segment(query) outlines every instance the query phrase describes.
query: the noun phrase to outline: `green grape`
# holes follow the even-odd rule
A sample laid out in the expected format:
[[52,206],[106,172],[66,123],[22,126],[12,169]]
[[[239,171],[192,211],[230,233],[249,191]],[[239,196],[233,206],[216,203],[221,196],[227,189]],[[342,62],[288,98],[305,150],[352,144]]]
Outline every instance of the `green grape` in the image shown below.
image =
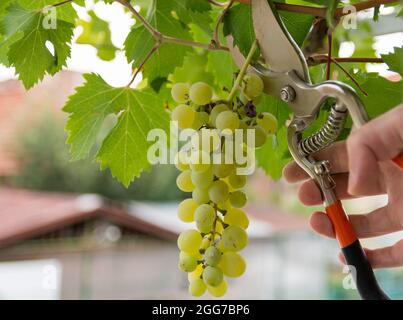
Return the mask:
[[228,129],[234,132],[235,130],[239,128],[239,125],[240,121],[237,114],[235,112],[229,111],[222,111],[217,117],[215,123],[216,123],[216,127],[220,130]]
[[244,207],[247,201],[247,198],[244,192],[240,191],[234,191],[236,192],[232,192],[229,196],[229,199],[232,206],[236,208],[240,208]]
[[229,277],[239,277],[245,272],[246,266],[245,260],[244,260],[242,256],[235,252],[225,252],[222,256],[219,264],[219,268],[223,271],[224,275],[228,276]]
[[224,229],[222,223],[218,221],[216,221],[215,232],[219,234],[221,234]]
[[217,117],[221,112],[225,111],[229,111],[229,109],[227,105],[223,104],[218,104],[220,105],[216,105],[212,110],[210,114],[210,125],[213,125],[211,126],[216,127],[216,121]]
[[226,213],[224,217],[224,221],[226,224],[233,225],[240,227],[243,229],[247,229],[249,225],[249,220],[247,216],[243,210],[236,208],[230,208]]
[[190,88],[189,84],[185,83],[177,83],[175,84],[174,84],[171,90],[171,94],[173,99],[177,102],[180,103],[185,103],[189,98],[189,90]]
[[178,209],[178,216],[181,221],[186,222],[192,222],[194,219],[194,213],[197,207],[198,207],[198,203],[193,199],[185,199],[179,204]]
[[218,134],[217,130],[213,130],[204,128],[200,129],[195,135],[193,135],[191,139],[191,143],[194,149],[197,150],[201,150],[207,153],[209,153],[218,149],[219,149],[221,143],[219,134]]
[[210,156],[208,153],[201,150],[197,150],[192,152],[190,162],[190,167],[193,171],[202,172],[207,170],[212,167],[211,166],[210,162]]
[[265,130],[259,125],[257,126],[255,126],[251,128],[255,130],[255,148],[258,148],[262,146],[266,143],[267,139],[267,134]]
[[220,204],[225,202],[228,198],[229,194],[229,190],[228,186],[224,181],[220,180],[215,180],[210,186],[208,190],[210,200],[217,204]]
[[195,115],[195,117],[191,127],[192,129],[199,130],[202,126],[206,125],[209,121],[209,114],[205,112],[196,112]]
[[200,297],[201,296],[205,293],[206,289],[206,286],[202,279],[198,278],[200,279],[197,279],[190,281],[189,286],[189,292],[192,296],[196,297]]
[[191,192],[194,190],[194,186],[191,179],[191,171],[189,170],[188,170],[181,172],[178,176],[176,182],[179,189],[185,192]]
[[241,91],[239,95],[239,98],[243,105],[247,104],[250,100],[251,99],[247,99],[249,98],[245,96],[244,92]]
[[178,247],[180,250],[185,252],[192,256],[196,257],[200,255],[199,250],[202,240],[202,236],[198,231],[191,229],[182,232],[179,236],[177,242]]
[[204,270],[202,276],[203,279],[205,284],[209,286],[216,287],[220,285],[223,280],[223,275],[222,271],[218,268],[210,266],[207,266]]
[[196,187],[193,191],[192,196],[193,199],[195,203],[199,205],[208,203],[210,199],[209,198],[208,190]]
[[232,208],[232,207],[229,200],[228,200],[224,202],[220,204],[219,205],[219,209],[222,213],[222,211],[227,211]]
[[191,179],[194,185],[198,188],[206,189],[210,186],[213,181],[213,174],[211,168],[210,169],[203,171],[200,172],[196,171],[192,171],[191,175]]
[[243,81],[244,85],[243,89],[243,93],[250,99],[254,99],[262,94],[264,88],[264,84],[262,80],[258,75],[254,74],[248,74],[244,77]]
[[257,124],[263,128],[267,134],[273,134],[277,132],[278,124],[278,122],[275,116],[268,112],[264,112],[258,116],[257,120]]
[[221,257],[221,252],[215,246],[211,246],[207,248],[204,254],[204,260],[207,265],[212,266],[217,266],[220,261]]
[[182,150],[181,150],[176,154],[175,159],[175,165],[178,170],[183,171],[191,169],[187,160],[187,155],[186,151]]
[[207,104],[211,101],[213,94],[212,88],[207,84],[202,82],[197,82],[190,87],[189,94],[191,101],[197,105],[203,105]]
[[244,187],[246,183],[247,179],[245,175],[237,175],[235,172],[228,177],[228,181],[231,187],[235,189],[239,189]]
[[225,228],[222,234],[222,238],[223,246],[229,250],[227,251],[239,251],[243,249],[247,244],[248,240],[246,232],[241,227],[234,225],[232,225],[226,228]]
[[204,237],[202,241],[202,243],[200,249],[205,251],[210,245],[211,243],[211,239],[208,237]]
[[218,243],[218,246],[217,246],[219,250],[223,253],[232,251],[230,250],[224,246],[223,242],[221,239]]
[[198,264],[195,270],[189,273],[188,274],[188,278],[189,282],[190,282],[197,279],[201,279],[202,271],[203,273],[203,268],[202,264]]
[[181,251],[179,256],[179,260],[178,265],[179,269],[185,272],[191,272],[195,270],[198,264],[197,259],[190,255],[185,252]]
[[171,118],[173,121],[177,121],[178,123],[179,128],[184,129],[189,128],[191,127],[195,117],[195,111],[190,107],[186,105],[180,105],[173,109],[173,110],[171,114]]
[[226,294],[227,288],[228,286],[226,281],[224,279],[219,285],[215,287],[211,286],[207,286],[207,289],[210,294],[215,297],[221,297]]
[[235,165],[233,164],[213,164],[213,173],[216,177],[220,178],[224,178],[230,175],[235,169]]
[[207,233],[211,231],[214,222],[215,216],[215,211],[213,207],[207,204],[202,204],[196,209],[195,214],[195,220],[198,230],[203,233]]

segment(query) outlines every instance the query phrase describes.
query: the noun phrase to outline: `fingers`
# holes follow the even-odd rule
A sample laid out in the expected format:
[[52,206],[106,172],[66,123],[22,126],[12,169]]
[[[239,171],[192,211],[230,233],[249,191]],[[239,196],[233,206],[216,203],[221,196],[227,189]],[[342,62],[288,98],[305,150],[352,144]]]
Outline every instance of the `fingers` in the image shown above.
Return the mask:
[[[314,155],[315,160],[330,160],[331,172],[334,173],[339,173],[348,172],[348,164],[346,143],[344,141],[336,143],[330,147],[319,152]],[[284,178],[289,182],[293,183],[308,179],[309,176],[295,161],[291,162],[284,168],[283,173]]]
[[[357,234],[358,238],[366,238],[375,237],[403,230],[403,226],[399,219],[393,219],[394,214],[388,212],[388,207],[382,207],[368,214],[356,215],[350,215],[349,218]],[[322,212],[316,212],[311,215],[310,224],[314,231],[323,236],[334,238],[335,236],[332,224],[326,213]]]
[[[309,206],[314,205],[318,205],[322,203],[322,194],[319,188],[315,182],[311,179],[306,181],[299,186],[298,194],[300,201],[304,204]],[[347,190],[348,186],[348,173],[342,173],[340,174],[336,174],[332,176],[336,184],[335,192],[337,197],[342,200],[354,198],[354,196],[350,195]],[[377,184],[367,188],[365,196],[377,195],[386,193],[386,188],[384,184]]]
[[323,236],[331,238],[335,238],[335,235],[333,227],[331,222],[329,218],[326,213],[322,212],[315,212],[311,215],[309,223],[312,229],[319,234]]
[[349,168],[351,173],[349,179],[349,194],[360,195],[365,194],[367,185],[373,185],[380,184],[379,177],[379,162],[392,159],[402,151],[403,147],[403,128],[402,124],[403,110],[403,104],[368,123],[361,128],[351,133],[347,141],[347,149],[349,156]]
[[[373,268],[385,268],[398,267],[403,266],[403,240],[400,241],[391,246],[386,247],[378,249],[370,250],[372,249],[364,249],[368,259],[370,263]],[[339,260],[344,264],[346,264],[345,258],[341,252],[339,255]]]
[[[309,206],[321,204],[323,201],[321,192],[314,180],[307,180],[299,186],[298,194],[300,201],[304,204]],[[347,193],[348,174],[338,174],[333,176],[334,182],[335,180],[336,186],[335,193],[339,199],[349,199],[353,197]]]

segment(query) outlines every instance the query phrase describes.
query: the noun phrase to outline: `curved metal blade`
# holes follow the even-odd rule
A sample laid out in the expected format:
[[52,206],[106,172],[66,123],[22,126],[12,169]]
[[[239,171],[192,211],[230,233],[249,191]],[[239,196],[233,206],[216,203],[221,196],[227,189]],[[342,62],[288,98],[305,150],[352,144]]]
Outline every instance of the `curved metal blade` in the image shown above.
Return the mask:
[[251,0],[253,23],[256,37],[264,59],[272,71],[285,73],[290,71],[295,70],[300,77],[310,84],[308,69],[304,56],[300,49],[288,32],[277,12],[271,0]]

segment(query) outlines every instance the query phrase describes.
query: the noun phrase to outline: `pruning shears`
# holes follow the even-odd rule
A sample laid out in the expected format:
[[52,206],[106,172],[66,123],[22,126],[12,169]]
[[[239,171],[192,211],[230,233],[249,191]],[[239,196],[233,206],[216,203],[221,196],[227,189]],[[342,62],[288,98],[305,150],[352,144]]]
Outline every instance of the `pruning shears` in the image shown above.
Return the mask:
[[[253,24],[257,41],[264,61],[252,64],[248,70],[259,75],[263,80],[265,93],[277,97],[287,103],[293,112],[293,116],[287,130],[287,139],[290,152],[295,160],[309,175],[318,185],[322,193],[326,213],[332,222],[337,239],[355,281],[359,293],[363,299],[389,299],[378,284],[371,266],[351,224],[334,190],[336,185],[330,173],[330,166],[329,161],[315,161],[313,154],[329,146],[335,142],[344,126],[349,113],[355,126],[359,127],[365,124],[369,119],[362,102],[353,88],[343,83],[335,81],[328,81],[313,85],[310,79],[307,62],[301,50],[286,29],[272,2],[267,0],[251,0],[251,5]],[[303,138],[302,134],[312,123],[317,117],[325,101],[331,97],[334,102],[329,112],[327,120],[322,128],[309,137]],[[233,38],[228,35],[227,40],[230,52],[239,67],[244,66],[245,58],[233,43]],[[403,154],[393,160],[403,168]]]

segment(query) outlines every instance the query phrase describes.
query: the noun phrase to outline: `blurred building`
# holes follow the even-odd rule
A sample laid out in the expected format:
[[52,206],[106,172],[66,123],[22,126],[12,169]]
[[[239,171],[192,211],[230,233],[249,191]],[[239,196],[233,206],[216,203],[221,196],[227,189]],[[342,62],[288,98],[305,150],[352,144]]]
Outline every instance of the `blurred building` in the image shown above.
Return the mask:
[[[87,299],[119,299],[188,298],[186,276],[177,269],[178,251],[175,240],[179,232],[189,226],[179,222],[176,216],[176,204],[164,204],[134,203],[124,206],[104,199],[95,195],[81,195],[38,192],[8,188],[1,188],[0,193],[0,288],[0,298]],[[227,298],[279,298],[289,296],[299,298],[320,297],[326,290],[326,265],[323,261],[327,253],[304,230],[303,220],[265,208],[269,215],[253,219],[249,228],[250,244],[244,253],[249,266],[245,276],[232,282]],[[286,236],[288,230],[294,232],[294,240]],[[250,208],[256,217],[260,215],[256,208]],[[309,251],[302,250],[303,245],[309,247]],[[297,243],[302,249],[294,251]]]

